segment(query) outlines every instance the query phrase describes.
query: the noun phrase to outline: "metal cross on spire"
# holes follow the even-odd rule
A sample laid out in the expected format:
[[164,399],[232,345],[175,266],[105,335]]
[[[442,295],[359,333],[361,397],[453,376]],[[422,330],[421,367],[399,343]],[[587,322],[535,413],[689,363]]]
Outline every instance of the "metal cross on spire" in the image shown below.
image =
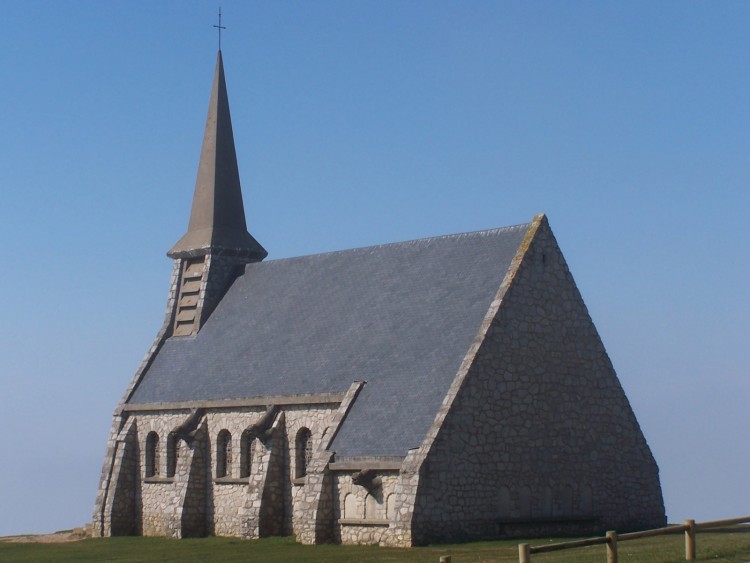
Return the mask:
[[221,13],[221,9],[219,6],[218,15],[218,25],[213,25],[213,27],[218,29],[219,51],[221,51],[221,31],[222,29],[226,29],[226,27],[222,26],[221,23],[221,19],[222,15]]

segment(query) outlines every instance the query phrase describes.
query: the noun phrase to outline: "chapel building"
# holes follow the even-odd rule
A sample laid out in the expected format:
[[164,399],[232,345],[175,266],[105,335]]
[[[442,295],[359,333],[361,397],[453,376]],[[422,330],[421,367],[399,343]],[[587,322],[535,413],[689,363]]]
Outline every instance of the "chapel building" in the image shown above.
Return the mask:
[[408,546],[440,541],[652,528],[666,525],[658,468],[544,214],[515,226],[279,260],[266,260],[267,252],[247,231],[222,60],[218,53],[188,231],[167,253],[174,263],[164,324],[115,411],[94,512],[94,535],[231,536],[246,538],[293,534],[302,543],[334,542]]

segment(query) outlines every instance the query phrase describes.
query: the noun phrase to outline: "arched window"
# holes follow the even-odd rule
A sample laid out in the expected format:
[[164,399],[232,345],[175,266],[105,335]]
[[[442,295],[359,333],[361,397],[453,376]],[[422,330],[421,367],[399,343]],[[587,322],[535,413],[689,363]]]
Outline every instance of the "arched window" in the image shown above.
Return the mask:
[[348,492],[344,498],[344,518],[348,518],[352,519],[357,518],[362,518],[363,516],[362,505],[360,499],[358,499],[356,495]]
[[158,435],[154,430],[147,435],[145,451],[145,477],[154,477],[159,475],[159,439]]
[[169,434],[167,444],[167,477],[171,478],[175,476],[178,461],[179,451],[179,438],[176,433],[173,432]]
[[366,495],[365,500],[365,511],[364,518],[369,519],[384,519],[384,508],[382,495],[382,491],[374,492],[374,491]]
[[225,429],[219,432],[217,439],[216,462],[216,476],[218,478],[231,476],[232,454],[231,433]]
[[386,509],[386,517],[389,519],[393,519],[395,512],[395,495],[392,493],[387,496],[385,501]]
[[253,456],[255,445],[255,434],[249,431],[245,431],[242,436],[241,443],[241,449],[240,454],[241,458],[240,477],[243,478],[249,477],[252,473]]
[[304,477],[307,473],[307,469],[312,458],[312,438],[310,430],[303,427],[297,434],[295,446],[296,454],[296,459],[295,470],[296,478]]

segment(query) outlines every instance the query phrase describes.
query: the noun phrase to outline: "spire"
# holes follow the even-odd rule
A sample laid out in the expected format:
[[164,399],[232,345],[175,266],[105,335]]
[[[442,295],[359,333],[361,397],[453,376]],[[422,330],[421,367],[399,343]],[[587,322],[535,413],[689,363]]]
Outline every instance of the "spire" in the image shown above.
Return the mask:
[[175,258],[193,257],[212,253],[240,256],[259,261],[267,256],[267,252],[247,231],[227,95],[221,51],[219,49],[209,105],[188,231],[168,252],[168,256]]

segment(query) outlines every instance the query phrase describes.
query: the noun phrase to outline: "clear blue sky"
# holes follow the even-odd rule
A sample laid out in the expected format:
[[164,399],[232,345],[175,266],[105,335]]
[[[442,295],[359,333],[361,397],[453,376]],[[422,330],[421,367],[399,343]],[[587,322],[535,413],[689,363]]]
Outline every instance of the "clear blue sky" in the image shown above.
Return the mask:
[[[739,516],[749,512],[750,336],[750,108],[750,2],[503,2],[499,1],[255,2],[223,0],[223,51],[249,229],[275,258],[521,223],[544,211],[548,217],[659,465],[669,520]],[[62,1],[0,3],[0,125],[0,240],[3,245],[0,399],[0,535],[70,528],[90,520],[113,410],[162,322],[172,264],[164,254],[186,229],[217,46],[215,3]]]

